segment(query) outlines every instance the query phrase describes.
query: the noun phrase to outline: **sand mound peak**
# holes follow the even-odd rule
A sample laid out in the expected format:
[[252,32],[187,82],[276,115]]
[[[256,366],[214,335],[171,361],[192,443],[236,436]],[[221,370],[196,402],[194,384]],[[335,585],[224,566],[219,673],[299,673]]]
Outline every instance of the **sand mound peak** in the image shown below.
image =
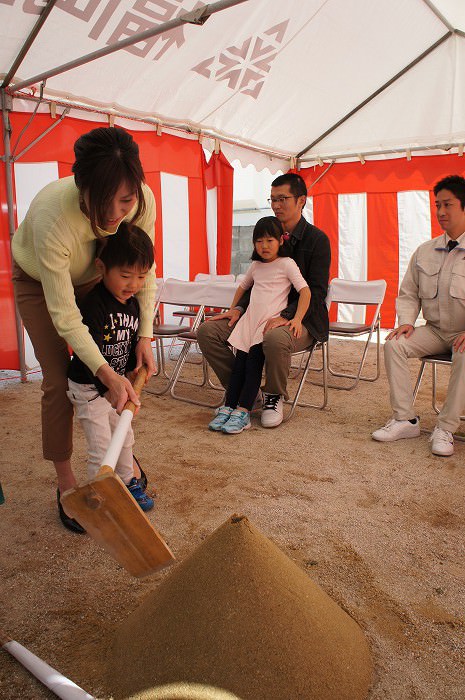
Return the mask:
[[142,692],[163,684],[183,681],[209,685],[235,693],[244,700],[360,700],[367,697],[372,671],[369,649],[361,629],[337,604],[275,545],[261,533],[244,516],[232,516],[207,539],[152,592],[118,629],[108,667],[108,688],[115,698],[138,698]]

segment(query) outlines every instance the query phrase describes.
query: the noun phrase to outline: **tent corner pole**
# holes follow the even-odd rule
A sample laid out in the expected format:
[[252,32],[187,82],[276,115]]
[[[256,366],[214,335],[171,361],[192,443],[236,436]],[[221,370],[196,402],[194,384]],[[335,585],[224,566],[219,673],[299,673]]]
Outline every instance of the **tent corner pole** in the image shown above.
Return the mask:
[[[14,205],[13,190],[11,147],[11,126],[9,114],[12,109],[12,100],[11,96],[7,94],[4,88],[0,88],[0,94],[2,113],[3,139],[4,143],[5,153],[3,160],[5,169],[6,193],[7,201],[8,225],[10,240],[10,252],[11,250],[11,240],[15,231]],[[21,382],[27,382],[27,371],[25,359],[25,350],[22,324],[16,302],[15,303],[15,319],[19,359]]]

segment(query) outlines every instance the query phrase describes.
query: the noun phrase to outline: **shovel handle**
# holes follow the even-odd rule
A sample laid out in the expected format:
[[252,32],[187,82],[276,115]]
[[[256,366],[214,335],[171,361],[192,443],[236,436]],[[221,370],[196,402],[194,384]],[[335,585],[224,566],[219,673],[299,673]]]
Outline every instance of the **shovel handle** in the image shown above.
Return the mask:
[[[139,370],[137,374],[133,384],[133,389],[139,398],[146,381],[148,370],[145,364]],[[132,401],[128,400],[124,406],[124,410],[129,410],[133,413],[135,412],[136,408],[135,404]]]
[[[107,473],[109,468],[114,469],[117,462],[136,408],[135,404],[131,401],[127,401],[122,412],[117,425],[114,431],[106,453],[104,457],[103,464],[99,471],[97,477]],[[139,397],[145,382],[148,370],[145,365],[139,369],[133,384],[133,388]]]

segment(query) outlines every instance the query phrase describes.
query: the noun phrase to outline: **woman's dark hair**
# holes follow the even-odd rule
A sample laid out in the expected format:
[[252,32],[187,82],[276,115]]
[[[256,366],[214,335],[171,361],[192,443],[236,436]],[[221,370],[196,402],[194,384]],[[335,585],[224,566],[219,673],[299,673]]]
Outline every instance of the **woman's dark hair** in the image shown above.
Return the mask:
[[[284,232],[280,221],[274,216],[262,217],[255,225],[253,233],[253,243],[255,244],[256,240],[265,237],[271,237],[275,238],[279,241]],[[287,257],[288,253],[284,249],[283,245],[280,245],[278,252],[278,257]],[[253,254],[252,252],[251,260],[258,261],[263,261],[254,247]]]
[[105,220],[107,207],[121,185],[126,182],[133,192],[137,193],[138,202],[134,220],[138,219],[145,211],[145,202],[143,194],[142,185],[145,179],[139,156],[139,148],[130,134],[120,127],[100,127],[82,135],[74,144],[75,161],[72,167],[76,184],[81,194],[87,193],[89,205],[88,213],[92,229],[97,238],[102,237],[98,234],[97,225]]
[[140,227],[122,221],[115,233],[101,239],[100,248],[97,253],[96,257],[100,259],[108,270],[115,267],[135,267],[141,270],[148,270],[153,266],[154,260],[154,250],[153,243],[148,235]]

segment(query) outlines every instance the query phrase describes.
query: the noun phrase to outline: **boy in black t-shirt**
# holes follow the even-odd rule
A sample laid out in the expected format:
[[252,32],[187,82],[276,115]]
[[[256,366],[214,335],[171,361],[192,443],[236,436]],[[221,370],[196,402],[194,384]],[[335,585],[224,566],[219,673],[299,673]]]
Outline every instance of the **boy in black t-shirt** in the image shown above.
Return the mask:
[[[83,320],[103,356],[114,371],[122,375],[130,373],[136,366],[135,350],[139,320],[139,304],[135,296],[141,289],[154,262],[153,244],[148,235],[138,227],[122,222],[116,232],[101,241],[101,248],[96,259],[96,265],[103,278],[87,296],[81,306]],[[119,417],[105,397],[108,388],[93,374],[77,355],[73,355],[68,374],[69,391],[68,396],[75,408],[76,415],[84,431],[88,446],[88,475],[90,480],[95,477],[100,467]],[[147,511],[154,507],[154,501],[146,493],[140,482],[134,475],[134,461],[132,449],[134,442],[133,430],[130,426],[115,471],[126,485],[142,510]]]

